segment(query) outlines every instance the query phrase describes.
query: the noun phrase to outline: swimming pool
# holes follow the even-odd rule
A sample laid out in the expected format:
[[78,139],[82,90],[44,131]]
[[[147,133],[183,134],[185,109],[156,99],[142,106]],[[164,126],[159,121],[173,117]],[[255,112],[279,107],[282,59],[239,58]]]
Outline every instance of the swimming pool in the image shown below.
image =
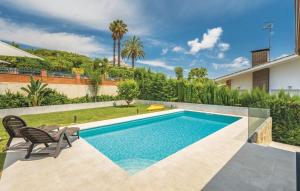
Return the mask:
[[188,111],[182,111],[130,121],[111,125],[97,127],[80,131],[80,136],[83,138],[90,144],[130,174],[132,174],[144,169],[157,162],[169,156],[191,144],[215,132],[240,119],[239,117],[228,116]]

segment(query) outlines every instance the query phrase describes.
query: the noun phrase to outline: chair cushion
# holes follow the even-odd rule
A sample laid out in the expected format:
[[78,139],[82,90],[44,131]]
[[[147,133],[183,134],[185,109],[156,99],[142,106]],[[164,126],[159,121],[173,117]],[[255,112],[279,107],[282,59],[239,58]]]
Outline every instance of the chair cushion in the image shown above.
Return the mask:
[[59,127],[61,126],[55,125],[50,125],[48,126],[44,125],[39,127],[37,127],[43,130],[48,132],[51,131],[55,130],[59,130]]
[[78,134],[78,133],[80,129],[81,128],[75,127],[68,127],[66,131],[67,135],[72,136],[76,134]]

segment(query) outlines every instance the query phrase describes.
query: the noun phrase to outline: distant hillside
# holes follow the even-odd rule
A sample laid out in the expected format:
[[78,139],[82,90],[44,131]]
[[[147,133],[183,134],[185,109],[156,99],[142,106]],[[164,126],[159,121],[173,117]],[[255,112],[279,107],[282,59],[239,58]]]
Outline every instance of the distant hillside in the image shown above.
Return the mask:
[[52,63],[51,64],[54,68],[63,69],[70,69],[73,67],[80,67],[82,64],[87,63],[92,63],[93,61],[92,59],[86,56],[72,53],[67,52],[63,51],[50,50],[44,49],[39,49],[35,50],[31,50],[30,52],[33,54],[43,58],[48,61]]
[[11,67],[24,68],[37,69],[41,69],[43,68],[48,70],[57,71],[71,71],[73,67],[79,67],[84,65],[85,64],[90,64],[94,61],[92,59],[86,56],[67,52],[65,51],[61,51],[44,49],[28,50],[28,49],[24,51],[26,51],[31,53],[44,59],[44,60],[33,59],[29,58],[9,57],[0,56],[0,59],[12,63],[8,66]]

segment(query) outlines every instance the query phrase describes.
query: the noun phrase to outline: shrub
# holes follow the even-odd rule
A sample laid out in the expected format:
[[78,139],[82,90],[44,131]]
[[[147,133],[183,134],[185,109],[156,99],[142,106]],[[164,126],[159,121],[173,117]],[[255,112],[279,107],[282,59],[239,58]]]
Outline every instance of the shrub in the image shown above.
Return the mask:
[[[94,99],[88,95],[82,97],[70,99],[65,95],[56,91],[56,90],[48,88],[46,88],[41,103],[41,105],[58,105],[62,104],[79,103],[85,103],[94,102]],[[9,91],[8,91],[4,94],[0,94],[0,109],[14,108],[23,107],[29,107],[30,100],[25,96],[18,92],[17,93],[13,93]],[[97,96],[96,100],[99,101],[112,101],[117,100],[120,98],[118,96],[100,95],[101,96]]]
[[70,101],[67,96],[61,93],[60,93],[53,89],[47,88],[42,101],[41,100],[41,105],[53,105],[66,104],[70,103]]
[[122,80],[129,79],[133,79],[134,75],[134,71],[131,69],[119,67],[120,68],[113,67],[109,69],[108,72],[109,77],[115,79],[124,79]]
[[29,102],[27,97],[23,95],[18,92],[17,93],[13,93],[9,91],[8,91],[4,94],[0,95],[0,109],[14,108],[23,107],[28,107],[28,104]]
[[135,97],[136,99],[139,94],[139,90],[138,85],[134,80],[124,80],[126,81],[121,81],[118,85],[118,93],[120,98],[125,99],[128,105],[132,102]]
[[[91,97],[88,95],[85,96],[71,99],[70,98],[70,103],[87,103],[94,102],[95,100],[95,99]],[[111,101],[118,100],[118,96],[102,95],[98,96],[97,95],[96,99],[97,102],[106,101]]]
[[101,96],[97,96],[97,101],[101,102],[102,101],[113,101],[118,100],[119,97],[117,96],[103,95],[99,95]]
[[41,103],[44,97],[44,95],[47,91],[47,84],[41,82],[43,81],[39,80],[35,80],[31,75],[30,80],[30,84],[25,87],[23,87],[20,89],[27,93],[28,98],[30,101],[30,105],[33,106],[39,106]]
[[78,103],[86,103],[93,102],[92,98],[87,94],[86,96],[74,98],[70,100],[70,102],[75,104]]
[[135,77],[138,81],[140,89],[140,94],[139,99],[145,99],[161,101],[181,101],[193,103],[210,104],[262,108],[266,108],[270,109],[270,113],[273,120],[273,140],[276,141],[296,145],[300,145],[300,97],[292,97],[282,91],[277,96],[268,94],[265,90],[255,89],[250,92],[246,91],[241,93],[237,90],[231,90],[225,86],[219,85],[210,80],[204,81],[195,80],[191,81],[183,80],[166,79],[166,76],[148,71],[140,69],[135,71]]

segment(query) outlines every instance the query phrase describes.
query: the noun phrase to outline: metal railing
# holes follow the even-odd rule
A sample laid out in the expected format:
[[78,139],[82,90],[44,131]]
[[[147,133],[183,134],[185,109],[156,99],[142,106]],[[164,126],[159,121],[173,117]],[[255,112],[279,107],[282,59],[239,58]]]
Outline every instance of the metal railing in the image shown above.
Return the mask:
[[300,89],[272,89],[271,91],[270,89],[270,94],[277,94],[281,91],[285,91],[283,92],[287,93],[292,96],[300,96]]
[[0,67],[0,73],[18,73],[18,69],[16,68],[2,67]]
[[72,73],[65,72],[53,71],[48,71],[47,74],[48,76],[59,77],[63,77],[74,78],[76,75]]
[[18,70],[18,74],[33,75],[40,75],[41,71],[40,70],[36,70],[25,68],[19,68]]
[[40,75],[41,72],[39,71],[41,70],[37,70],[25,68],[16,68],[4,67],[0,67],[0,73],[16,74],[34,75]]
[[[41,70],[37,69],[21,68],[16,68],[4,67],[0,67],[0,73],[15,74],[32,75],[41,75]],[[47,76],[59,77],[63,77],[74,78],[76,75],[74,73],[58,71],[47,71]],[[82,75],[81,77],[84,79],[86,79],[86,76]]]

